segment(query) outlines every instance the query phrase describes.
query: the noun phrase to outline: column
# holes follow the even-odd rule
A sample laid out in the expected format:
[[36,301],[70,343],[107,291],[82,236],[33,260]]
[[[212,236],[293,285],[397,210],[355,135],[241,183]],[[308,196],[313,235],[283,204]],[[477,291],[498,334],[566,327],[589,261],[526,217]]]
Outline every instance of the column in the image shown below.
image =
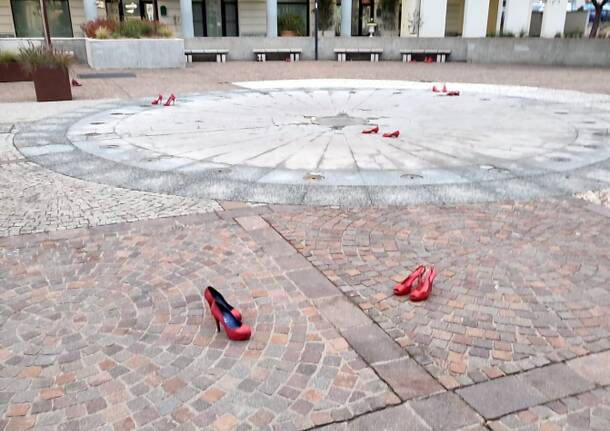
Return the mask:
[[95,20],[97,17],[97,7],[96,0],[83,0],[84,6],[84,10],[85,20],[88,21]]
[[447,6],[447,0],[421,0],[420,7],[421,13],[420,11],[421,20],[419,37],[445,37]]
[[185,39],[194,37],[193,13],[192,8],[192,0],[180,0],[181,24],[182,33],[182,37]]
[[352,12],[352,0],[341,0],[341,36],[346,37],[351,37]]
[[463,29],[462,34],[463,37],[485,37],[487,32],[487,27],[489,7],[489,0],[465,0]]
[[266,37],[278,37],[277,20],[277,0],[266,0],[267,20],[267,26]]
[[541,37],[546,38],[554,38],[559,33],[563,33],[565,25],[567,9],[567,0],[547,0],[544,9],[542,20]]
[[420,25],[419,14],[419,4],[420,0],[402,0],[402,13],[401,11],[402,19],[400,33],[400,37],[417,37]]
[[507,3],[505,7],[505,18],[503,30],[506,33],[511,32],[518,36],[523,33],[527,36],[529,33],[532,9],[532,0],[507,0]]

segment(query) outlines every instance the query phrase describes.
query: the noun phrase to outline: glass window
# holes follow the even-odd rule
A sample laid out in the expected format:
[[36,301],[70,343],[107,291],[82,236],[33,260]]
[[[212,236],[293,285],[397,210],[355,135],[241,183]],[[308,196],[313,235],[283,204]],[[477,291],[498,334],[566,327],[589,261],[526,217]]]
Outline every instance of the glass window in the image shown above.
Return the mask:
[[278,24],[286,18],[289,25],[292,31],[292,27],[298,26],[297,33],[302,36],[309,36],[309,24],[308,1],[302,1],[300,2],[278,2],[278,7],[277,11],[278,17]]
[[238,25],[238,16],[237,1],[235,0],[231,1],[227,0],[223,2],[223,13],[224,23],[223,36],[239,36]]
[[[42,19],[40,7],[40,2],[37,0],[11,0],[11,5],[15,28],[16,37],[43,37]],[[69,6],[68,0],[49,0],[47,3],[47,13],[50,32],[52,37],[73,37]]]

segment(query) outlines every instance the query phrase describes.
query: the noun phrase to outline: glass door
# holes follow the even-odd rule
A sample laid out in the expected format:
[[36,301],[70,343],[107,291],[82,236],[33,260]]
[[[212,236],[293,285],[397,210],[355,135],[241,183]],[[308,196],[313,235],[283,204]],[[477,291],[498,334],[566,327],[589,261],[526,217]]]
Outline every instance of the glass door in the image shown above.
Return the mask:
[[223,36],[239,36],[237,0],[222,0],[222,32]]

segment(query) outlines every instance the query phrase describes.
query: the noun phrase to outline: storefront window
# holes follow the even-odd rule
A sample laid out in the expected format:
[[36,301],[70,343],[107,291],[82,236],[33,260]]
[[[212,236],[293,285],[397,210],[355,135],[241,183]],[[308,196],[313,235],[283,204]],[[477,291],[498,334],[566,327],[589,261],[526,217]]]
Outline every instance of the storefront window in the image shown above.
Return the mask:
[[[309,23],[308,2],[297,0],[288,2],[288,0],[278,1],[278,7],[277,11],[278,15],[278,26],[284,19],[288,28],[302,36],[309,36]],[[281,28],[277,29],[281,31]]]
[[[16,34],[17,37],[43,37],[43,31],[40,4],[39,0],[11,0],[11,4]],[[67,0],[49,0],[47,3],[47,12],[50,32],[52,37],[73,37],[73,32],[71,23],[69,5]]]

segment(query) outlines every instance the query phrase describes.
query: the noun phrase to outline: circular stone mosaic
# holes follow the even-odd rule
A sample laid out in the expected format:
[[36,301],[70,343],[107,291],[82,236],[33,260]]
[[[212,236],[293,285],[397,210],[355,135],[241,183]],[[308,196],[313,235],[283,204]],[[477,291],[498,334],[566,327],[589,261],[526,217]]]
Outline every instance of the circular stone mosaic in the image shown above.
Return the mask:
[[[23,133],[15,139],[23,153],[69,175],[130,188],[208,198],[283,203],[339,204],[354,206],[405,204],[427,202],[468,202],[534,198],[598,188],[610,181],[606,168],[610,154],[610,103],[607,96],[547,90],[466,84],[448,86],[462,92],[458,98],[431,92],[432,84],[379,81],[280,81],[264,83],[244,83],[245,90],[179,97],[175,106],[163,107],[140,102],[108,106],[59,128],[66,140],[57,145],[35,145],[36,130]],[[401,131],[398,138],[382,138],[382,132]],[[362,134],[363,130],[378,125],[379,134]]]

